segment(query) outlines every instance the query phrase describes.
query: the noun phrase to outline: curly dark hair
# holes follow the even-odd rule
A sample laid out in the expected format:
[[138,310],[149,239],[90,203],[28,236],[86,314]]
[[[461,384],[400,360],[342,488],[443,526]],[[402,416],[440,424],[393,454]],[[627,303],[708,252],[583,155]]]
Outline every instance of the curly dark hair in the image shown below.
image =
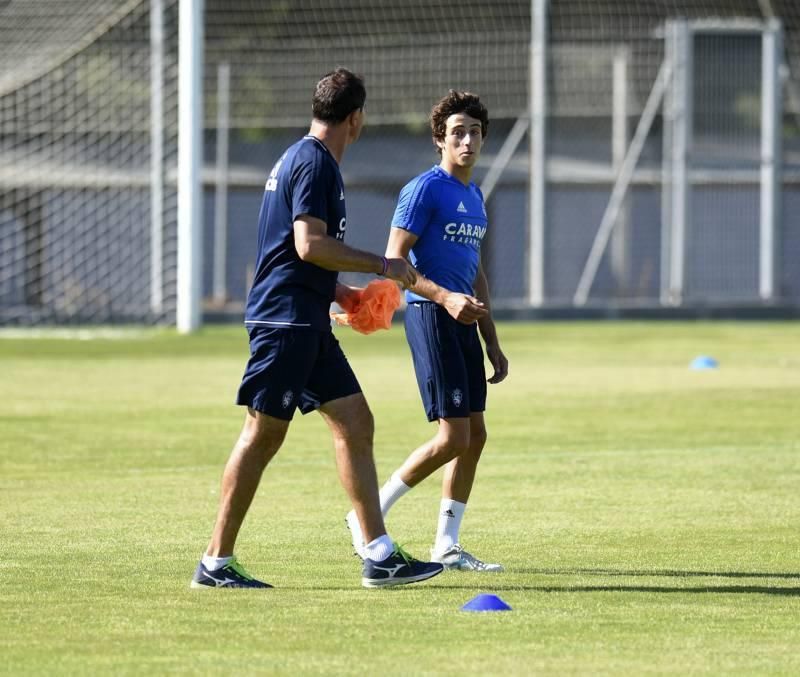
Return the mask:
[[433,140],[438,153],[441,154],[441,149],[435,141],[443,141],[446,135],[446,121],[452,115],[462,113],[479,120],[481,124],[482,137],[487,137],[489,124],[488,110],[477,95],[469,92],[451,90],[435,104],[431,111],[430,120]]
[[334,124],[344,121],[353,111],[363,108],[366,100],[366,91],[362,77],[342,67],[338,68],[322,77],[316,86],[312,101],[312,111],[314,119],[324,122]]

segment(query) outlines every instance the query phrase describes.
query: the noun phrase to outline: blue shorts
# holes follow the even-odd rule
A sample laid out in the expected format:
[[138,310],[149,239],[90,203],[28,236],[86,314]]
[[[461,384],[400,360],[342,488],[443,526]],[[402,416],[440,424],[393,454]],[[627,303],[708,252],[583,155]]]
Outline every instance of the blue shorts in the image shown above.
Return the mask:
[[291,420],[297,407],[304,415],[330,401],[361,392],[361,388],[337,340],[331,331],[321,331],[305,328],[259,327],[249,328],[251,354],[237,396],[237,404],[248,406],[259,412],[284,420]]
[[469,417],[470,413],[485,411],[487,391],[484,356],[476,324],[465,325],[452,318],[444,308],[432,302],[411,302],[407,307],[405,314],[405,324],[406,336],[412,355],[417,380],[425,411],[429,421],[445,418]]

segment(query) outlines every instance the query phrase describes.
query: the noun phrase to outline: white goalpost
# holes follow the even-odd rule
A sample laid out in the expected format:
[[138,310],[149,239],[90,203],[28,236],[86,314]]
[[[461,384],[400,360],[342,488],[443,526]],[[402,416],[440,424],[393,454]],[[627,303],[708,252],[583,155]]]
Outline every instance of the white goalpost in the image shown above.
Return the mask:
[[178,331],[185,334],[194,331],[201,325],[202,268],[203,246],[202,195],[201,174],[203,159],[202,154],[203,94],[202,89],[204,0],[180,0],[179,73],[178,198],[177,218],[178,224],[177,299],[177,312],[176,319]]

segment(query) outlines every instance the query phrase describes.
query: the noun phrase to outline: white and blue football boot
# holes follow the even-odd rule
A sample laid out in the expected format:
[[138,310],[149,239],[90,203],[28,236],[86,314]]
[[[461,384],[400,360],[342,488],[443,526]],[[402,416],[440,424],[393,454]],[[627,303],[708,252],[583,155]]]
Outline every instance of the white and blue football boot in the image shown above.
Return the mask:
[[252,577],[234,557],[229,563],[215,570],[209,570],[200,561],[189,587],[196,589],[219,588],[273,588],[270,584],[258,580]]
[[424,581],[437,575],[443,571],[443,564],[431,562],[423,562],[414,558],[403,550],[400,546],[395,543],[393,553],[382,561],[377,562],[367,558],[363,561],[362,585],[367,588],[387,587]]
[[432,561],[441,563],[445,569],[463,571],[494,573],[504,572],[504,568],[501,564],[484,562],[465,550],[460,544],[456,544],[444,552],[438,553],[432,550],[431,555]]

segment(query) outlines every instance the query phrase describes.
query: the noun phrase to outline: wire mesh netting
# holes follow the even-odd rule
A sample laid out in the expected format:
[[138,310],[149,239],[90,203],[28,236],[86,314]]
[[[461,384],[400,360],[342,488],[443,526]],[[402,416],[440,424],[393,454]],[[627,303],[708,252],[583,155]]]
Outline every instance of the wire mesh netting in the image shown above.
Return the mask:
[[9,2],[0,7],[0,199],[0,319],[7,322],[74,321],[104,322],[121,319],[160,320],[174,315],[175,222],[174,189],[167,188],[161,207],[163,255],[156,270],[152,270],[153,104],[153,82],[159,82],[166,105],[161,117],[163,143],[156,167],[166,167],[176,149],[176,32],[174,3],[164,3],[172,12],[162,18],[167,28],[166,53],[159,74],[154,73],[149,2],[71,2]]
[[[173,322],[176,302],[177,0],[8,0],[0,3],[0,322]],[[284,148],[307,130],[314,82],[339,64],[364,74],[368,89],[367,126],[361,140],[346,155],[342,168],[348,190],[348,243],[382,252],[397,194],[405,182],[437,161],[426,122],[431,105],[450,88],[476,91],[488,105],[493,124],[475,178],[480,185],[516,120],[526,118],[530,91],[531,1],[525,0],[390,3],[367,0],[206,0],[204,66],[204,294],[223,288],[220,303],[242,304],[255,260],[255,225],[265,176]],[[686,249],[685,302],[711,303],[757,299],[761,80],[761,48],[758,34],[734,30],[736,22],[781,20],[784,31],[783,201],[780,234],[780,299],[799,299],[800,225],[791,216],[800,206],[800,6],[790,0],[550,0],[548,18],[547,173],[544,296],[548,304],[571,304],[615,181],[665,55],[664,28],[670,19],[727,23],[731,31],[695,35],[692,94],[691,207]],[[663,270],[663,121],[660,109],[648,134],[619,217],[590,289],[593,303],[658,302]],[[526,139],[510,157],[487,205],[491,223],[482,254],[498,305],[528,302],[528,156]],[[225,192],[214,186],[224,167]],[[219,239],[220,214],[228,235]]]
[[[572,302],[610,199],[610,194],[665,57],[666,32],[669,21],[684,20],[692,27],[692,63],[690,141],[687,158],[690,192],[686,232],[682,303],[699,304],[759,302],[759,229],[762,90],[762,30],[770,18],[782,21],[785,47],[783,141],[784,185],[778,263],[778,298],[797,299],[800,294],[800,279],[795,262],[800,257],[798,222],[790,217],[799,201],[800,135],[800,8],[797,3],[766,0],[690,1],[554,0],[550,5],[549,60],[547,226],[545,236],[545,298],[556,305]],[[661,303],[670,254],[666,252],[670,215],[664,201],[664,101],[648,133],[623,205],[591,285],[590,301],[596,304],[619,303]]]

